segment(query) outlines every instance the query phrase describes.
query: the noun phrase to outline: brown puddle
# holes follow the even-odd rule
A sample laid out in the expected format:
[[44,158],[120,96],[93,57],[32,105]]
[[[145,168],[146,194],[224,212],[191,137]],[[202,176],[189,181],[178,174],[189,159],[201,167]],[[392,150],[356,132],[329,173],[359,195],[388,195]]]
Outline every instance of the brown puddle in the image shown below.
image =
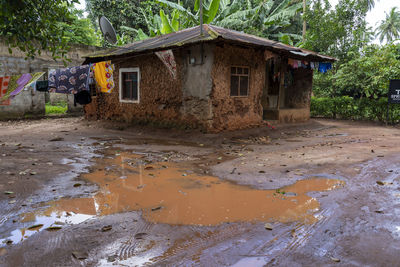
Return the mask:
[[142,211],[145,219],[151,222],[158,223],[193,225],[215,225],[226,222],[261,221],[272,221],[287,222],[300,221],[304,223],[312,223],[317,220],[313,215],[319,208],[319,202],[305,193],[313,191],[324,191],[343,186],[344,182],[339,180],[318,178],[299,181],[293,185],[277,190],[259,190],[246,186],[234,184],[211,176],[202,176],[189,171],[181,164],[163,162],[149,164],[145,166],[137,166],[137,162],[141,156],[124,153],[113,159],[101,159],[102,164],[97,170],[82,177],[87,180],[98,184],[100,189],[93,198],[71,199],[63,199],[48,203],[50,207],[42,212],[25,215],[24,221],[32,221],[36,218],[50,216],[61,216],[66,212],[71,215],[83,214],[88,215],[106,215],[129,211]]

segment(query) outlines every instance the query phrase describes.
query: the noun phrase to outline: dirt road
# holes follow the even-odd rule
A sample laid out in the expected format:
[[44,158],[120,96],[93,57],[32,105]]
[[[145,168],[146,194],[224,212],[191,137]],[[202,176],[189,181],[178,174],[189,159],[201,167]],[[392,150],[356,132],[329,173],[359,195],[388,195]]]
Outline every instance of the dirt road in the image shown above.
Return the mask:
[[400,247],[400,165],[400,129],[370,123],[343,121],[313,120],[306,124],[282,125],[276,129],[264,128],[219,134],[205,134],[198,132],[148,128],[109,123],[89,122],[79,118],[65,118],[34,121],[0,122],[0,266],[272,266],[398,266]]

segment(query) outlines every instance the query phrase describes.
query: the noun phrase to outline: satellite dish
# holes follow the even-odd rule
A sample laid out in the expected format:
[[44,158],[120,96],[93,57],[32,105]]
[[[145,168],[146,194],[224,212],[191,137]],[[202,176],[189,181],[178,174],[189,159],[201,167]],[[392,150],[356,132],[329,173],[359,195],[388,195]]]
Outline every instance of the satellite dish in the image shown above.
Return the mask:
[[112,25],[108,19],[104,16],[101,16],[99,19],[99,25],[105,39],[107,41],[112,44],[115,44],[117,41],[116,33]]

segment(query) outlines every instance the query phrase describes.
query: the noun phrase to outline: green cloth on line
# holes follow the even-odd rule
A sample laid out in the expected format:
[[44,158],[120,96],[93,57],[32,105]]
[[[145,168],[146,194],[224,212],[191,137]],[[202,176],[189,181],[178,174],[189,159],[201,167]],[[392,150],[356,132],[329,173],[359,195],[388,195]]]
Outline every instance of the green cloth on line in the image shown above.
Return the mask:
[[10,77],[10,81],[9,82],[7,91],[4,96],[0,99],[0,103],[7,100],[11,97],[15,97],[17,95],[23,90],[31,85],[35,82],[45,74],[45,72],[39,72],[31,74],[29,73],[18,75],[14,75]]

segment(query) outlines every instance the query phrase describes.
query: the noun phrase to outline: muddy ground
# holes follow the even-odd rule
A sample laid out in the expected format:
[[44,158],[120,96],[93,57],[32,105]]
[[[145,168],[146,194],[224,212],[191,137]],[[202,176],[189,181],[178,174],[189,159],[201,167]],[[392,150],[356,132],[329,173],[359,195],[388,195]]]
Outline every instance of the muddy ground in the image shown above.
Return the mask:
[[199,132],[159,129],[86,121],[81,118],[64,118],[33,121],[0,122],[0,266],[266,266],[399,266],[400,238],[400,168],[399,129],[371,123],[346,121],[312,120],[306,124],[282,125],[275,129],[263,128],[219,134],[204,134]]

